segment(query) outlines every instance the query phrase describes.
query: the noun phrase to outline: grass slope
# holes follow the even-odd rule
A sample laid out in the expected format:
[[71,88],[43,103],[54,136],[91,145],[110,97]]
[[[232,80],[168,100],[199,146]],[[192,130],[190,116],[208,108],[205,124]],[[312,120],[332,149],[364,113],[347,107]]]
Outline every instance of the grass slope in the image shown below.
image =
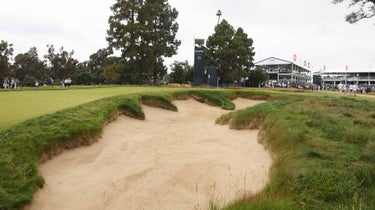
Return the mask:
[[229,123],[231,127],[239,129],[256,127],[260,127],[264,144],[271,150],[275,157],[270,176],[270,182],[264,191],[257,195],[249,197],[230,205],[225,209],[375,209],[374,197],[375,193],[375,130],[371,129],[375,126],[375,107],[373,101],[361,100],[347,97],[307,96],[288,95],[273,102],[269,102],[244,110],[226,115],[218,119],[217,123]]

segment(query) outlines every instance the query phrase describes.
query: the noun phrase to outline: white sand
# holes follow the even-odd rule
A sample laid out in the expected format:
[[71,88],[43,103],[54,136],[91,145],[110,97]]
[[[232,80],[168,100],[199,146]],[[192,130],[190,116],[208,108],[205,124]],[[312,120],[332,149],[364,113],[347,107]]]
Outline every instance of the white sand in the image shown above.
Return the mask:
[[[122,115],[114,122],[105,127],[102,137],[98,142],[90,146],[70,150],[41,165],[41,172],[46,180],[46,185],[34,197],[34,202],[25,209],[67,209],[71,210],[118,209],[207,209],[211,201],[220,206],[246,194],[257,192],[263,188],[268,179],[268,172],[272,161],[270,156],[263,146],[257,143],[257,130],[231,130],[226,126],[214,124],[215,119],[222,114],[228,112],[216,107],[209,106],[191,99],[184,101],[174,101],[180,111],[175,112],[143,106],[146,117],[145,121],[136,120]],[[238,107],[251,106],[261,102],[244,99],[238,99],[234,101]]]

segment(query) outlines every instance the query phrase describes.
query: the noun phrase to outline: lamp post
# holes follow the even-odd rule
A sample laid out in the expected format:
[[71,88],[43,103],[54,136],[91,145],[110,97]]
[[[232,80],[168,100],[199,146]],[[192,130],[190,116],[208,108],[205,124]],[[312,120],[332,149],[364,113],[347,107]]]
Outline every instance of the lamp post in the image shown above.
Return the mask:
[[220,22],[220,17],[222,14],[221,10],[218,10],[216,14],[218,17],[218,19],[217,26]]

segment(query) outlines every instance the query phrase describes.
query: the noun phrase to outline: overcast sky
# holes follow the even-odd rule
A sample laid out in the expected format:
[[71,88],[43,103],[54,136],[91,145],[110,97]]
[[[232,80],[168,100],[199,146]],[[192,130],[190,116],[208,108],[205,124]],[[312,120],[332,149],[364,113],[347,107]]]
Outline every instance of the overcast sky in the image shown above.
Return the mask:
[[[176,0],[169,0],[169,4],[180,12],[177,20],[179,27],[178,37],[182,42],[177,55],[166,61],[167,66],[175,60],[181,61],[188,60],[191,65],[193,64],[194,45],[194,38],[201,38],[206,39],[214,33],[214,28],[218,20],[216,14],[219,8],[222,12],[221,20],[225,19],[236,29],[240,27],[254,40],[255,54],[255,62],[272,56],[292,61],[293,55],[297,55],[297,63],[305,60],[311,63],[315,71],[321,69],[324,65],[328,69],[344,69],[347,65],[351,70],[358,69],[371,69],[375,71],[375,18],[352,24],[345,22],[345,15],[350,11],[347,4],[333,5],[330,0],[192,0],[188,1]],[[27,52],[31,47],[37,47],[40,56],[46,54],[47,50],[46,44],[52,44],[58,49],[62,46],[68,51],[75,50],[74,57],[81,61],[88,60],[90,55],[107,46],[105,38],[108,27],[108,18],[111,14],[110,7],[116,0],[67,0],[63,1],[43,0],[2,0],[0,4],[0,40],[4,40],[14,44],[14,55]]]

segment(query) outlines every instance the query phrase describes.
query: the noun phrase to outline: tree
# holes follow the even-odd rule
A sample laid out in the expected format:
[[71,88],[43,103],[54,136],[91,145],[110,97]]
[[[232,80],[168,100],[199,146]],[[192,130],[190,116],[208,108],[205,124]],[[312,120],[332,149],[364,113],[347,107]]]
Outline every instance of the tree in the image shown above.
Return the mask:
[[264,82],[268,79],[267,76],[267,75],[262,68],[258,67],[256,67],[255,70],[251,70],[249,74],[249,86],[252,87],[259,87],[259,85],[263,82]]
[[113,48],[121,51],[121,57],[126,61],[132,61],[138,58],[139,45],[140,37],[140,32],[142,31],[142,27],[139,21],[139,15],[141,10],[143,6],[143,0],[117,0],[115,4],[111,6],[111,8],[113,15],[109,17],[109,28],[107,31],[108,36],[106,38],[109,44],[109,48]]
[[103,75],[105,79],[106,79],[108,83],[119,84],[123,83],[122,82],[122,77],[125,67],[125,65],[121,63],[117,63],[119,64],[113,64],[105,67],[104,70]]
[[224,19],[220,24],[215,27],[215,33],[208,38],[206,45],[207,50],[205,51],[206,65],[214,65],[218,67],[218,76],[220,77],[220,81],[226,83],[232,83],[236,80],[239,81],[242,77],[247,76],[250,69],[253,65],[254,48],[252,48],[253,40],[246,35],[241,27],[236,30]]
[[10,68],[10,62],[8,61],[12,60],[13,52],[13,47],[12,49],[13,44],[8,44],[8,42],[6,41],[1,40],[0,45],[0,79],[4,78],[4,77],[8,76]]
[[85,85],[90,85],[93,81],[94,80],[93,77],[94,76],[91,72],[90,68],[88,66],[88,62],[82,62],[77,65],[77,69],[71,76],[71,78],[74,83],[74,84]]
[[[107,31],[107,40],[109,44],[110,49],[120,50],[121,54],[121,58],[120,62],[123,63],[125,68],[123,72],[127,76],[123,76],[128,82],[133,83],[138,83],[145,80],[147,69],[144,62],[142,62],[141,57],[141,33],[144,27],[140,22],[140,15],[141,11],[144,6],[144,0],[117,0],[115,4],[111,6],[111,8],[113,15],[109,17],[109,28]],[[132,79],[140,79],[139,82]]]
[[225,83],[229,83],[235,81],[230,78],[231,71],[233,70],[231,63],[232,55],[230,51],[230,44],[235,33],[234,28],[224,19],[220,24],[215,27],[215,33],[208,37],[206,44],[207,49],[205,52],[205,58],[206,65],[214,65],[218,67],[218,76],[221,78],[220,81]]
[[[351,0],[349,7],[355,8],[355,10],[346,16],[346,21],[350,23],[355,23],[363,19],[366,19],[371,18],[375,16],[375,0]],[[333,3],[337,4],[340,3],[344,2],[346,0],[333,0]]]
[[72,76],[72,74],[76,71],[79,61],[73,58],[74,51],[68,52],[67,52],[62,46],[58,52],[55,52],[55,49],[53,45],[47,45],[48,49],[48,53],[43,57],[49,61],[48,66],[49,66],[51,70],[51,74],[56,78],[61,79],[65,79]]
[[111,53],[111,52],[109,49],[103,48],[104,49],[100,49],[95,53],[91,55],[90,54],[90,59],[87,64],[89,70],[88,73],[89,73],[91,78],[91,82],[94,83],[98,84],[103,82],[103,78],[101,76],[105,67],[108,65],[108,58]]
[[[28,78],[33,78],[36,80],[42,81],[42,79],[49,77],[48,73],[46,72],[46,68],[44,62],[40,60],[38,54],[37,49],[36,47],[32,47],[28,52],[19,54],[15,56],[13,67],[14,65],[15,75],[19,80],[24,81],[25,78],[28,74]],[[28,81],[26,85],[31,85],[31,84],[36,81]]]
[[[111,7],[113,14],[109,19],[109,27],[107,40],[111,49],[120,50],[122,61],[125,66],[124,74],[134,74],[133,78],[139,78],[143,83],[152,79],[155,84],[157,79],[163,77],[166,73],[166,68],[161,66],[164,60],[163,57],[170,57],[175,54],[180,43],[175,37],[178,29],[178,24],[174,22],[177,17],[178,12],[170,7],[167,0],[117,0],[115,4]],[[136,83],[141,81],[130,81]]]
[[188,61],[182,62],[175,61],[171,66],[170,82],[175,83],[184,84],[190,81],[192,81],[193,77],[193,66],[189,65]]
[[162,77],[166,74],[165,67],[162,67],[164,59],[164,57],[170,57],[176,54],[178,47],[181,43],[180,41],[176,39],[176,34],[178,30],[178,25],[175,21],[178,15],[177,9],[172,9],[167,0],[146,0],[140,18],[141,23],[144,27],[145,30],[141,33],[142,41],[142,55],[151,71],[150,73],[155,84],[157,79]]
[[253,62],[253,58],[255,54],[254,49],[252,46],[254,41],[250,38],[248,38],[248,35],[244,32],[242,28],[238,28],[234,36],[230,45],[230,51],[233,56],[232,63],[234,74],[230,74],[235,78],[230,78],[237,80],[239,83],[241,80],[241,78],[248,76],[250,68],[254,65]]

